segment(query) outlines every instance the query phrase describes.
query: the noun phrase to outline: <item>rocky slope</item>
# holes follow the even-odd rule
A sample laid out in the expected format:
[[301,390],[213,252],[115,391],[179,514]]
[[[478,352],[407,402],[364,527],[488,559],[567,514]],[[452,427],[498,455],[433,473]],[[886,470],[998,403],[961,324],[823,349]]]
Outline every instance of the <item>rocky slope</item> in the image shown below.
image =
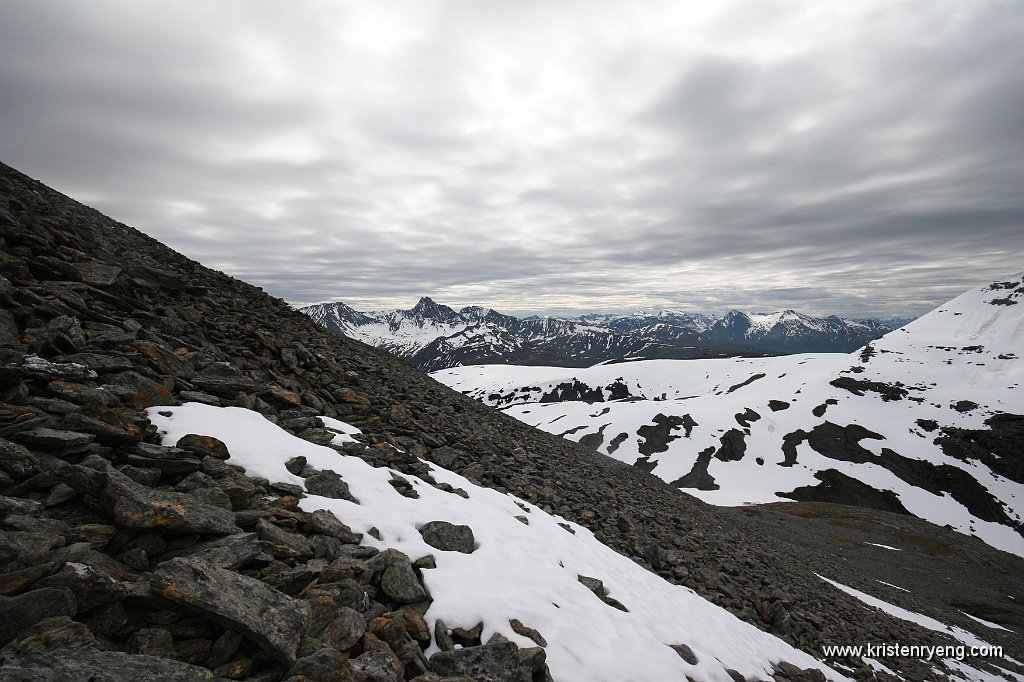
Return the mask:
[[732,505],[788,499],[847,503],[912,515],[979,537],[998,548],[1024,556],[1024,461],[1021,457],[1024,417],[1019,413],[1024,349],[1024,276],[1018,275],[974,289],[851,355],[794,355],[774,358],[691,361],[652,361],[568,371],[558,368],[464,367],[438,373],[434,376],[533,425],[570,438],[645,469],[711,503]]
[[[543,679],[548,675],[543,633],[505,622],[519,639],[483,636],[483,622],[453,628],[432,618],[425,584],[435,560],[390,549],[369,531],[361,536],[335,516],[308,509],[314,499],[343,504],[355,488],[310,457],[279,452],[282,475],[260,477],[245,467],[245,444],[203,433],[168,435],[182,409],[234,407],[257,413],[273,428],[386,473],[396,501],[424,485],[444,492],[443,467],[497,493],[513,492],[536,514],[553,513],[657,574],[817,658],[826,644],[878,643],[957,644],[956,633],[973,631],[1020,661],[1024,655],[1018,635],[979,626],[967,613],[1022,630],[1021,560],[908,518],[901,527],[861,524],[855,536],[840,515],[828,534],[778,532],[788,521],[712,508],[637,469],[526,426],[432,380],[384,352],[327,331],[264,292],[192,261],[6,167],[0,167],[0,449],[0,677],[7,679],[256,679],[260,680]],[[906,549],[908,561],[944,556],[946,575],[964,584],[955,596],[926,584],[909,596],[878,584],[891,570],[865,557],[862,540],[897,531],[930,542]],[[829,658],[834,669],[859,678],[894,679],[885,668],[914,679],[983,678],[1002,669],[1024,670],[1009,659],[932,659],[843,655]],[[938,632],[866,606],[815,575],[874,594],[961,629]],[[822,679],[780,659],[768,675],[780,680]],[[548,636],[560,631],[593,632],[592,623],[553,621]],[[362,431],[354,441],[338,445],[337,419]],[[680,640],[677,659],[689,666],[696,650]],[[720,669],[696,679],[728,679]],[[614,599],[594,582],[595,598]],[[686,610],[661,618],[686,622]]]

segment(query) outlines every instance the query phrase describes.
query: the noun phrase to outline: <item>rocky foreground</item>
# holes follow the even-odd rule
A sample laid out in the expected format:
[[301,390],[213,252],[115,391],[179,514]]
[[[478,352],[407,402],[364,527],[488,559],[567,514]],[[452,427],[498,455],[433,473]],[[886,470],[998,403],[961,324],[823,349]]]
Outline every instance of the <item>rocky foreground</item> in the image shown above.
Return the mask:
[[[331,333],[259,289],[198,265],[129,227],[119,224],[2,165],[0,168],[0,644],[0,677],[7,679],[177,680],[212,678],[263,680],[548,679],[542,632],[527,649],[497,638],[481,643],[479,628],[428,627],[424,617],[430,602],[421,577],[432,559],[372,547],[333,515],[299,509],[303,488],[249,477],[233,464],[222,441],[194,433],[165,448],[144,409],[190,402],[250,408],[302,439],[329,446],[335,438],[318,414],[359,426],[361,442],[333,446],[344,454],[419,476],[427,460],[585,526],[612,548],[818,658],[823,645],[880,642],[950,644],[948,637],[865,607],[815,576],[815,572],[856,588],[886,577],[886,567],[845,557],[842,523],[819,535],[772,515],[711,508],[643,472],[529,427],[448,389],[383,352]],[[900,532],[931,540],[920,552],[953,559],[943,566],[975,601],[1000,609],[1000,622],[1023,627],[1022,560],[920,522],[901,520]],[[914,595],[916,610],[968,629],[974,628],[948,588]],[[907,658],[879,658],[884,667],[911,679],[937,679],[954,668]],[[344,498],[344,481],[292,461],[308,492]],[[829,660],[859,679],[896,679],[858,657]],[[1024,647],[1014,631],[984,633],[1019,661]],[[781,661],[774,680],[822,679]],[[999,667],[1024,671],[1003,659]]]

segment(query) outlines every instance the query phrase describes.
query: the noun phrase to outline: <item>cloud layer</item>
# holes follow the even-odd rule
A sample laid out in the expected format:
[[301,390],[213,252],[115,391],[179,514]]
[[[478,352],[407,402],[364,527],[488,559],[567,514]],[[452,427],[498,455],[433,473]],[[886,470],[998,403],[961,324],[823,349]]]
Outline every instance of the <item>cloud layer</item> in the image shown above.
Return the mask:
[[14,0],[0,9],[0,159],[208,264],[298,304],[340,299],[360,309],[408,306],[423,294],[454,305],[482,304],[513,313],[557,313],[663,307],[700,310],[796,308],[810,312],[861,315],[916,315],[980,282],[1024,269],[1024,5],[1000,0],[820,3],[786,1],[697,3],[509,0],[297,3],[244,0],[208,2]]

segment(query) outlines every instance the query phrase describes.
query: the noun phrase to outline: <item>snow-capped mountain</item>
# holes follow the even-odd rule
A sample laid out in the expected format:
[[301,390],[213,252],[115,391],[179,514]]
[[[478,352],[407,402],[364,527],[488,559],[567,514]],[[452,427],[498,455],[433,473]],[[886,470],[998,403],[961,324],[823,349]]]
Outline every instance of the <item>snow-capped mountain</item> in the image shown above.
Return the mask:
[[748,313],[732,310],[711,324],[703,333],[708,338],[745,344],[762,349],[786,353],[851,351],[891,331],[893,327],[874,320],[853,320],[832,316],[817,318],[791,310],[769,313]]
[[667,311],[626,315],[593,314],[571,319],[544,317],[517,318],[476,305],[456,311],[424,296],[413,309],[362,313],[340,302],[305,307],[301,310],[325,327],[389,351],[428,371],[469,364],[514,364],[583,367],[605,362],[666,358],[683,359],[747,356],[807,351],[847,352],[889,331],[893,328],[874,321],[854,321],[836,317],[816,318],[789,310],[779,313],[747,314],[734,310],[721,317]]
[[696,358],[763,355],[761,351],[739,344],[701,338],[698,329],[660,323],[634,329],[552,317],[515,318],[481,306],[470,306],[457,311],[424,296],[413,309],[362,313],[342,303],[319,304],[300,309],[321,325],[350,337],[385,349],[428,371],[469,364],[512,364],[584,367],[604,362],[658,358]]
[[[1024,274],[973,289],[925,316],[851,354],[807,354],[778,357],[679,361],[658,360],[569,371],[555,367],[462,367],[433,373],[434,378],[506,411],[522,421],[579,442],[651,472],[708,502],[725,506],[791,500],[838,502],[910,514],[976,536],[1001,549],[1024,556],[1024,460],[1020,444],[1024,443],[1024,363]],[[775,319],[746,318],[765,329],[788,322],[786,313]],[[737,313],[729,318],[738,328],[747,324]]]

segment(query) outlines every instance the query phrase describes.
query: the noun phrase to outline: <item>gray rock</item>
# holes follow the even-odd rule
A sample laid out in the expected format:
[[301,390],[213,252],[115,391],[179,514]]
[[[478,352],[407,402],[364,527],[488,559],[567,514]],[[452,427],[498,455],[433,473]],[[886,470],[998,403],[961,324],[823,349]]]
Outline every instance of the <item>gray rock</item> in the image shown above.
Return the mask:
[[252,392],[256,386],[256,382],[232,366],[228,363],[217,362],[210,365],[194,376],[191,380],[201,390],[220,398],[233,399],[239,392]]
[[193,559],[176,558],[159,565],[150,582],[153,592],[168,600],[241,633],[256,643],[271,657],[289,666],[296,662],[296,649],[310,622],[310,609],[305,602],[291,598],[255,579]]
[[107,382],[103,387],[112,392],[122,401],[130,405],[141,407],[145,407],[161,405],[172,405],[176,402],[167,386],[144,376],[138,372],[130,370],[111,375],[103,375]]
[[358,500],[352,496],[347,485],[340,475],[332,471],[320,471],[305,479],[305,489],[309,494],[318,495],[333,499],[343,499],[358,503]]
[[677,644],[670,647],[686,662],[692,665],[696,665],[698,662],[697,658],[690,647],[685,644]]
[[85,625],[66,616],[56,616],[43,619],[24,630],[17,639],[6,645],[2,651],[4,658],[17,655],[49,652],[59,650],[97,650],[100,646],[95,636]]
[[109,264],[95,263],[75,263],[83,282],[92,286],[99,287],[107,287],[116,283],[118,276],[122,273],[122,268]]
[[41,467],[39,456],[32,453],[23,446],[0,437],[0,469],[16,480],[21,480],[30,476],[40,473]]
[[398,663],[393,655],[380,651],[369,651],[351,660],[350,663],[358,679],[368,682],[402,682],[402,673],[398,667]]
[[76,598],[70,589],[50,587],[33,590],[14,597],[0,597],[0,646],[4,645],[26,628],[45,618],[57,616],[74,616],[77,610]]
[[331,647],[340,651],[346,651],[359,642],[367,628],[366,618],[359,612],[342,604],[342,601],[328,591],[321,591],[315,596],[307,598],[312,613],[309,634]]
[[74,594],[79,610],[83,612],[125,597],[130,583],[137,579],[138,573],[102,553],[89,549],[81,553],[75,560],[66,562],[54,574],[37,581],[36,586],[40,587],[70,589]]
[[521,664],[517,646],[506,641],[436,653],[430,657],[429,662],[432,671],[442,676],[463,676],[479,679],[499,680],[503,682],[531,682],[531,672]]
[[309,558],[313,557],[313,546],[304,536],[287,531],[261,518],[256,525],[256,532],[266,551],[276,557],[287,558],[296,558],[300,557]]
[[319,682],[351,682],[356,679],[352,674],[352,668],[346,656],[333,648],[322,648],[312,654],[298,659],[285,675],[286,679],[301,676],[308,680]]
[[[254,559],[263,551],[257,535],[253,533],[237,533],[232,535],[198,544],[194,546],[180,550],[178,556],[186,555],[204,561],[220,568],[235,569]],[[174,554],[166,557],[173,558]]]
[[63,379],[72,381],[86,379],[96,379],[97,373],[86,366],[78,363],[54,363],[39,357],[33,353],[23,359],[20,368],[20,372],[23,376],[44,379]]
[[188,474],[199,470],[201,458],[189,451],[178,447],[168,447],[146,443],[136,443],[134,452],[128,455],[128,462],[135,466],[145,468],[157,468],[166,473],[177,474]]
[[188,494],[161,491],[143,487],[117,471],[109,471],[107,482],[103,490],[103,497],[111,511],[115,525],[124,528],[144,530],[156,530],[172,533],[195,533],[229,535],[239,531],[232,512],[205,504]]
[[475,550],[475,539],[472,529],[466,525],[457,525],[444,521],[432,521],[420,527],[419,532],[427,544],[442,551],[454,551],[469,554]]
[[442,619],[438,618],[435,622],[434,631],[434,638],[438,647],[442,651],[452,651],[454,648],[454,643],[446,625]]
[[518,634],[527,637],[536,643],[539,647],[546,647],[547,645],[546,639],[535,629],[525,625],[518,619],[510,619],[509,623],[513,631]]
[[176,446],[189,452],[201,459],[206,456],[210,456],[220,460],[225,460],[229,459],[229,453],[225,444],[220,440],[211,436],[207,436],[194,434],[187,434],[177,441]]
[[0,345],[4,346],[20,344],[21,339],[21,333],[12,314],[6,309],[0,309]]
[[47,449],[69,448],[88,444],[95,440],[95,435],[48,428],[36,428],[18,433],[13,437],[20,442]]
[[326,510],[316,510],[308,516],[307,524],[314,532],[329,536],[347,544],[358,544],[362,539],[362,535],[355,533],[332,513]]
[[408,556],[394,550],[386,550],[367,563],[372,567],[385,566],[380,578],[380,587],[384,594],[390,599],[400,604],[410,604],[425,601],[428,597],[413,568]]
[[153,656],[137,655],[113,651],[61,650],[55,653],[29,653],[5,657],[3,668],[4,682],[38,682],[45,680],[75,682],[192,682],[196,680],[213,679],[213,674],[210,670],[178,661]]
[[176,655],[172,634],[164,628],[141,628],[132,634],[126,642],[125,649],[127,653],[175,659]]

